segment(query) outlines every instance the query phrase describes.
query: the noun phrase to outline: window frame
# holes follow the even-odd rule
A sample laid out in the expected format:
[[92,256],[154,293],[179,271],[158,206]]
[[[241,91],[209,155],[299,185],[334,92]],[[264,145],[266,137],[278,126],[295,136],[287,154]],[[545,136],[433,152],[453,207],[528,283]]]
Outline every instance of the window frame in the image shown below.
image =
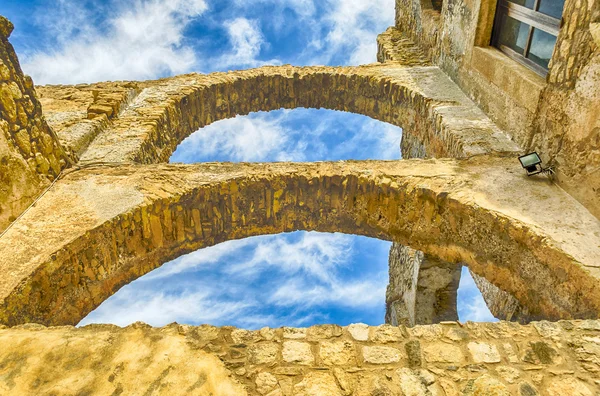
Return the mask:
[[[549,70],[539,65],[527,57],[530,53],[534,30],[534,28],[538,29],[557,37],[562,24],[562,19],[558,19],[542,13],[538,11],[541,0],[535,0],[533,9],[528,8],[512,2],[508,0],[498,0],[494,24],[492,34],[491,45],[499,49],[512,59],[525,65],[543,77],[546,77]],[[526,42],[523,53],[519,53],[508,47],[499,43],[502,23],[506,17],[510,17],[529,26],[528,36]]]

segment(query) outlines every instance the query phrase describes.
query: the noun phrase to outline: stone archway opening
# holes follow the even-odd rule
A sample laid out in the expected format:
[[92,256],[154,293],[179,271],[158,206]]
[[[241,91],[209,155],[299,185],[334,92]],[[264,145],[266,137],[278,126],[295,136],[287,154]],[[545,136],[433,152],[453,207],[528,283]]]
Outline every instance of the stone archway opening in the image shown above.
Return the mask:
[[[290,233],[245,238],[202,249],[171,261],[122,288],[81,321],[80,325],[91,323],[111,323],[124,326],[140,320],[158,327],[174,322],[196,325],[207,323],[214,325],[232,325],[245,328],[276,327],[287,325],[303,326],[326,323],[342,325],[359,322],[375,325],[386,323],[398,324],[398,318],[390,316],[397,308],[397,302],[390,303],[398,283],[411,281],[412,275],[399,279],[405,273],[393,260],[395,251],[390,242],[356,235],[298,231]],[[363,115],[324,109],[297,109],[253,113],[217,121],[196,131],[179,145],[170,159],[170,163],[225,162],[254,162],[389,159],[401,159],[402,128]],[[419,276],[413,280],[412,315],[412,322],[400,320],[407,325],[436,323],[443,320],[466,320],[488,321],[494,320],[469,272],[461,270],[462,266],[429,260],[417,269]]]
[[179,144],[170,159],[170,163],[227,162],[273,162],[290,161],[299,162],[353,160],[396,160],[401,158],[401,149],[402,131],[400,127],[359,114],[325,109],[298,108],[253,113],[217,121],[193,133]]
[[[265,326],[275,328],[284,326],[303,327],[327,323],[344,326],[354,323],[373,325],[391,323],[387,316],[389,309],[384,302],[399,273],[390,274],[388,262],[391,242],[347,234],[297,231],[289,233],[253,237],[230,241],[196,251],[169,262],[125,286],[79,322],[79,326],[107,323],[124,326],[140,321],[159,328],[173,322],[190,325],[232,326],[249,329],[259,329]],[[421,268],[414,300],[418,324],[437,323],[443,320],[480,321],[494,321],[468,271],[458,264],[458,273],[449,271],[449,266],[431,262]],[[455,282],[448,282],[448,274]]]

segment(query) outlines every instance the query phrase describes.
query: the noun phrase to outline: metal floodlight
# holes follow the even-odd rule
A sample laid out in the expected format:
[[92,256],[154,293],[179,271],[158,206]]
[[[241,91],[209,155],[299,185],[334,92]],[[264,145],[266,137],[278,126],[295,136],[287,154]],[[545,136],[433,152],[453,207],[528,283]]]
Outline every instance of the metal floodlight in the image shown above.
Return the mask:
[[544,173],[550,176],[554,173],[552,167],[542,168],[542,161],[537,152],[533,152],[519,157],[519,160],[522,166],[526,171],[528,176],[536,175],[537,174]]

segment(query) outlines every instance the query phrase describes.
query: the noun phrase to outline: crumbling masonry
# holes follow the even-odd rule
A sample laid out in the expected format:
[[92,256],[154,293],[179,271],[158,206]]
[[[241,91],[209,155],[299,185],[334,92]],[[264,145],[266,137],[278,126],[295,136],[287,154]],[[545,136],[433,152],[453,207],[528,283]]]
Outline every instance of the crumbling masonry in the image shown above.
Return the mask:
[[[9,39],[13,26],[0,16],[0,395],[32,394],[367,395],[600,395],[600,199],[600,2],[596,0],[567,0],[556,46],[545,79],[490,45],[496,0],[396,0],[396,25],[379,36],[378,64],[355,67],[272,67],[208,75],[190,74],[154,81],[35,87],[21,69]],[[183,254],[228,240],[298,230],[312,230],[363,235],[392,241],[386,325],[375,327],[360,325],[248,330],[174,324],[158,330],[139,323],[123,329],[109,325],[72,327],[120,287]],[[185,137],[214,121],[250,112],[299,107],[325,108],[362,114],[403,127],[402,160],[298,164],[167,164],[170,155]],[[468,266],[494,315],[508,321],[493,324],[456,322],[456,290],[462,265]],[[555,182],[525,176],[515,157],[533,149],[557,170]]]

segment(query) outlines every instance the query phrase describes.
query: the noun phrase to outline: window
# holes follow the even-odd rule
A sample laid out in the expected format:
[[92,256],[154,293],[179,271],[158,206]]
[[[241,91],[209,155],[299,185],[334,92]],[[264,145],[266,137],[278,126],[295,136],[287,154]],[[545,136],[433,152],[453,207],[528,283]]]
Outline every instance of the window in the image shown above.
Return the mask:
[[499,0],[492,39],[492,45],[497,47],[512,58],[528,66],[542,76],[547,76],[548,66],[556,41],[561,22],[564,0]]

